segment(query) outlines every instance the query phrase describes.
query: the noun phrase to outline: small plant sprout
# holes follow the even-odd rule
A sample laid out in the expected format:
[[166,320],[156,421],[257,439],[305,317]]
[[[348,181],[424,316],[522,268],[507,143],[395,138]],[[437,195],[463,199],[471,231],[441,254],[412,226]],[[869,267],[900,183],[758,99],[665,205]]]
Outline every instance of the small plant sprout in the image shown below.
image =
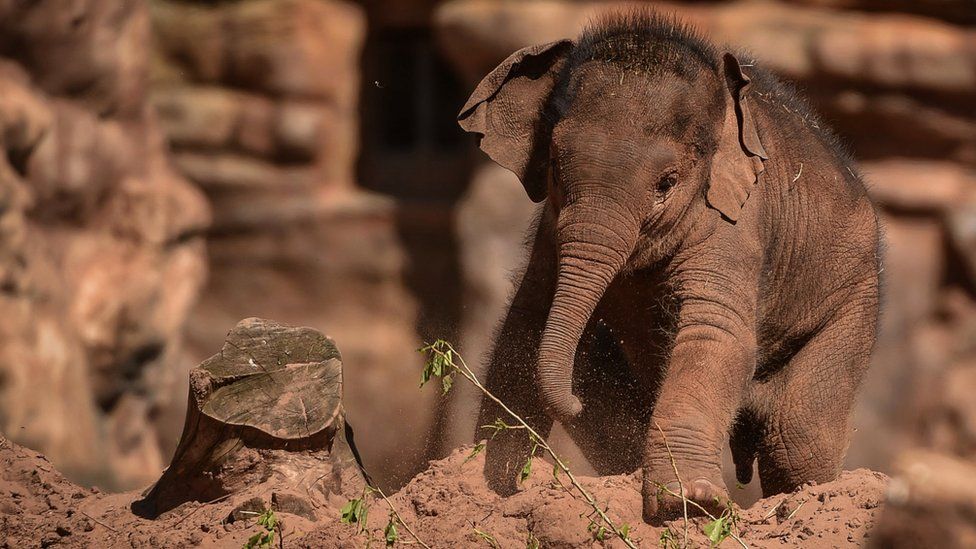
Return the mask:
[[[488,398],[501,408],[516,424],[510,425],[500,419],[485,428],[493,430],[492,438],[502,431],[512,429],[526,429],[533,446],[528,460],[520,473],[520,479],[524,480],[531,471],[531,459],[537,450],[541,450],[552,459],[557,470],[552,476],[559,482],[556,472],[561,471],[568,479],[571,486],[563,486],[567,493],[585,503],[590,507],[604,529],[604,537],[618,536],[628,548],[637,549],[634,543],[629,536],[629,530],[625,531],[618,527],[598,504],[593,496],[580,484],[578,480],[545,440],[520,416],[513,411],[485,387],[451,344],[443,340],[438,340],[433,343],[425,345],[418,350],[427,357],[423,371],[421,386],[434,377],[441,377],[444,393],[450,390],[455,376],[459,375],[466,379]],[[446,375],[453,380],[448,383],[442,382]]]
[[276,531],[280,531],[280,523],[276,515],[273,510],[269,509],[260,514],[256,519],[256,525],[261,526],[263,530],[250,537],[243,545],[244,549],[270,549],[274,544]]
[[346,524],[355,525],[357,529],[357,534],[367,534],[367,546],[374,539],[368,529],[369,497],[379,496],[386,504],[389,509],[389,520],[383,531],[385,544],[390,547],[400,540],[398,525],[403,527],[407,531],[417,544],[426,549],[431,549],[410,527],[402,518],[393,504],[380,488],[368,484],[364,487],[361,497],[349,500],[341,510],[341,522]]
[[398,520],[395,514],[391,511],[388,523],[384,529],[384,539],[387,547],[392,547],[399,539],[399,537],[396,525]]
[[526,549],[540,549],[540,543],[538,539],[534,535],[530,530],[526,542]]
[[487,543],[491,547],[494,549],[500,549],[500,546],[497,541],[492,535],[477,528],[472,529],[476,535]]
[[361,533],[365,531],[367,523],[369,507],[367,501],[367,497],[372,489],[366,486],[360,498],[349,500],[341,510],[341,522],[345,524],[355,525],[357,528],[357,533]]
[[[743,549],[749,549],[748,545],[738,536],[738,529],[740,518],[735,509],[734,504],[727,500],[724,511],[717,517],[696,502],[688,499],[662,485],[658,485],[661,492],[676,497],[681,497],[684,501],[704,514],[710,520],[702,528],[702,532],[709,540],[713,548],[726,539],[731,538]],[[678,547],[687,547],[689,540],[686,532],[684,540]],[[662,534],[662,545],[666,534]]]
[[592,535],[595,540],[601,542],[607,540],[608,534],[605,526],[595,523],[591,519],[587,527],[587,529]]
[[739,517],[735,511],[733,506],[730,501],[721,515],[703,526],[703,532],[709,540],[712,547],[716,547],[723,541],[733,535],[734,531],[738,528]]

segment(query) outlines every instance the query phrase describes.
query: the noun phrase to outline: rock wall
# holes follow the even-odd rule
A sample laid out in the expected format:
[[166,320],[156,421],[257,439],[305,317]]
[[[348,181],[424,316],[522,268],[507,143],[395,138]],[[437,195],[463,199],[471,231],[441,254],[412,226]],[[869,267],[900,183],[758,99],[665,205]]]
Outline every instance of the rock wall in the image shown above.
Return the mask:
[[428,427],[432,393],[398,390],[418,383],[420,368],[416,330],[417,303],[406,282],[407,258],[399,232],[400,217],[396,202],[387,197],[362,190],[355,178],[359,123],[360,57],[367,27],[362,9],[347,2],[320,0],[261,0],[201,4],[156,0],[150,2],[156,46],[153,59],[152,99],[172,148],[175,165],[203,189],[213,206],[214,221],[208,237],[211,277],[189,324],[194,360],[209,356],[241,317],[260,316],[323,330],[340,345],[349,371],[345,388],[350,422],[362,426],[360,438],[367,464],[381,482],[396,484],[409,478],[423,466],[424,434]]
[[[976,90],[976,30],[972,5],[962,1],[938,2],[874,2],[870,0],[810,0],[787,2],[664,3],[660,2],[575,2],[556,0],[520,3],[485,0],[459,0],[441,5],[435,17],[441,47],[472,86],[516,48],[575,35],[590,20],[606,12],[651,6],[690,22],[715,41],[751,50],[764,64],[800,86],[825,118],[854,149],[879,204],[886,228],[885,299],[882,331],[856,419],[858,430],[848,459],[851,466],[887,467],[893,455],[919,437],[939,436],[936,425],[919,429],[914,422],[920,401],[933,400],[954,411],[950,417],[976,418],[976,411],[954,400],[956,391],[945,392],[939,379],[970,375],[969,369],[957,365],[976,356],[966,344],[973,334],[965,328],[976,313],[976,113],[971,106]],[[483,199],[484,192],[475,184],[460,211],[462,227],[475,223],[496,227],[465,243],[464,249],[475,249],[502,236],[513,248],[519,242],[508,228],[520,225],[511,216],[527,220],[526,197],[506,191],[518,185],[514,178],[499,174],[494,181],[512,201],[510,207],[496,207]],[[492,300],[508,294],[507,280],[497,273],[487,285],[484,270],[468,268],[464,274],[468,288],[496,287]],[[478,309],[468,317],[468,339],[482,340],[486,323]],[[510,264],[510,250],[503,246],[501,252],[488,252],[502,264]]]
[[156,117],[147,99],[149,34],[148,13],[143,3],[88,0],[70,3],[49,0],[0,4],[0,196],[0,382],[0,430],[9,438],[46,452],[59,467],[82,480],[115,487],[139,486],[153,479],[165,463],[157,428],[158,419],[174,407],[182,411],[184,368],[180,359],[184,323],[207,272],[202,234],[209,221],[209,209],[202,195],[170,167]]

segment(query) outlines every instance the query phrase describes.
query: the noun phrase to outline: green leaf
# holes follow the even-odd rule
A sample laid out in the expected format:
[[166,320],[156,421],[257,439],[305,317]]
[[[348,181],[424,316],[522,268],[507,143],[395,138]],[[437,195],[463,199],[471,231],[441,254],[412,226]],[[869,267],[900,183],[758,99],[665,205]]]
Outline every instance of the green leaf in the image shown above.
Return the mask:
[[622,538],[627,539],[629,539],[629,535],[631,528],[632,527],[628,524],[624,524],[619,527],[619,530]]
[[387,547],[391,547],[397,542],[399,538],[396,526],[395,518],[391,516],[390,520],[384,530],[384,537]]
[[731,533],[731,523],[726,515],[724,515],[710,522],[703,526],[703,531],[713,546],[718,544],[725,540]]
[[271,531],[275,529],[278,523],[278,520],[273,510],[269,509],[262,514],[258,517],[257,522],[260,525],[265,527],[265,529]]
[[341,510],[341,522],[347,524],[354,524],[358,526],[358,531],[364,531],[368,516],[368,507],[364,499],[358,498],[349,501]]
[[482,531],[474,527],[475,534],[485,541],[488,545],[494,549],[499,549],[499,545],[496,539],[492,535]]
[[472,460],[484,450],[486,446],[485,442],[480,442],[475,445],[471,452],[465,459],[462,463],[462,465]]
[[362,503],[362,499],[354,499],[348,501],[346,505],[341,508],[341,522],[347,524],[352,524],[356,522],[358,517],[358,510]]
[[530,456],[525,463],[522,468],[520,472],[520,477],[519,482],[522,483],[530,476],[531,472],[533,458]]
[[532,532],[529,532],[528,537],[526,543],[526,549],[540,549],[540,543],[538,539],[534,535]]
[[498,433],[505,430],[512,429],[514,426],[509,425],[499,418],[495,418],[497,419],[491,424],[487,425],[482,425],[481,429],[491,430],[492,432],[489,438],[493,440]]
[[596,532],[595,537],[598,541],[604,541],[606,538],[606,529],[603,525],[599,526]]
[[265,548],[271,548],[274,543],[274,538],[275,530],[278,526],[279,522],[273,510],[269,508],[256,518],[256,524],[264,528],[264,532],[260,532],[250,537],[244,545],[244,549]]
[[438,340],[432,344],[428,344],[422,347],[417,351],[427,356],[422,372],[420,386],[421,388],[434,377],[439,377],[442,381],[442,389],[445,394],[453,387],[453,378],[459,369],[454,362],[456,354],[449,342]]

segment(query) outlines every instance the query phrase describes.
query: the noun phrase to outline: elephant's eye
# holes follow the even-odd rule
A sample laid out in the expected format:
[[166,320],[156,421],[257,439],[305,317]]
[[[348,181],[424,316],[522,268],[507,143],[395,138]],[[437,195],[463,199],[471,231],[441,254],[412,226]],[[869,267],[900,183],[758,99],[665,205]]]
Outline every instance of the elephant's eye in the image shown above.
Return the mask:
[[678,182],[677,173],[673,172],[669,172],[660,179],[657,184],[657,189],[659,193],[664,194],[671,190]]

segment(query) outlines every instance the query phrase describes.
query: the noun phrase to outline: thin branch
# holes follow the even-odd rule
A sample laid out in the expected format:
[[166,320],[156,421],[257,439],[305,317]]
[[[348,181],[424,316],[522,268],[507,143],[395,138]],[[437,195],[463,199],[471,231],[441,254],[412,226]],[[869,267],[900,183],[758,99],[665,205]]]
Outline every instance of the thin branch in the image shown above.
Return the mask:
[[208,505],[219,502],[228,498],[235,494],[237,492],[232,492],[206,502],[204,502],[194,509],[185,515],[172,525],[176,527],[198,511]]
[[[702,506],[693,500],[685,498],[687,502],[700,511],[708,518],[713,521],[718,520],[715,516]],[[744,549],[749,549],[748,545],[736,534],[730,531],[729,536],[733,539]],[[681,497],[680,494],[674,492],[662,484],[659,484],[659,488],[665,492],[675,497]]]
[[685,495],[683,484],[678,471],[677,465],[667,438],[663,430],[658,423],[654,421],[655,426],[662,436],[673,470],[679,486],[679,497],[681,498],[683,507],[683,518],[684,536],[683,547],[687,547],[689,541],[688,518],[688,499]]
[[[582,486],[570,470],[549,445],[530,425],[487,389],[468,366],[461,355],[456,351],[450,343],[443,342],[444,346],[448,349],[447,353],[437,348],[437,344],[428,345],[421,349],[444,358],[446,363],[452,366],[485,395],[528,431],[536,445],[547,453],[563,473],[567,475],[572,485],[600,518],[629,548],[636,549],[635,545],[629,538],[609,517],[600,507],[593,496]],[[459,365],[454,363],[453,356],[458,358]]]
[[[420,545],[426,549],[431,549],[413,530],[402,518],[393,504],[379,486],[375,484],[370,474],[366,469],[354,440],[354,433],[351,425],[346,421],[344,427],[344,432],[346,437],[346,441],[353,455],[354,460],[363,477],[368,489],[376,492],[381,496],[393,515],[396,519],[416,541]],[[320,476],[313,484],[317,483],[322,477]],[[364,489],[363,499],[364,503],[366,495]],[[367,535],[372,536],[369,532],[367,527]]]
[[772,507],[769,512],[768,512],[761,518],[759,522],[763,522],[771,518],[776,513],[780,506],[781,506],[785,503],[785,499],[784,499]]
[[799,165],[799,169],[797,173],[794,177],[791,182],[791,184],[796,182],[800,177],[802,173],[803,169],[803,165],[802,161]]
[[416,541],[420,545],[426,549],[431,549],[412,529],[402,518],[393,504],[382,490],[377,486],[372,487],[383,499],[396,519]]
[[116,529],[90,515],[83,511],[79,511],[84,515],[98,524],[114,532],[119,533]]
[[791,520],[793,517],[799,510],[808,500],[806,499],[802,501],[801,501],[793,511],[789,513],[789,514],[786,518],[786,520]]

